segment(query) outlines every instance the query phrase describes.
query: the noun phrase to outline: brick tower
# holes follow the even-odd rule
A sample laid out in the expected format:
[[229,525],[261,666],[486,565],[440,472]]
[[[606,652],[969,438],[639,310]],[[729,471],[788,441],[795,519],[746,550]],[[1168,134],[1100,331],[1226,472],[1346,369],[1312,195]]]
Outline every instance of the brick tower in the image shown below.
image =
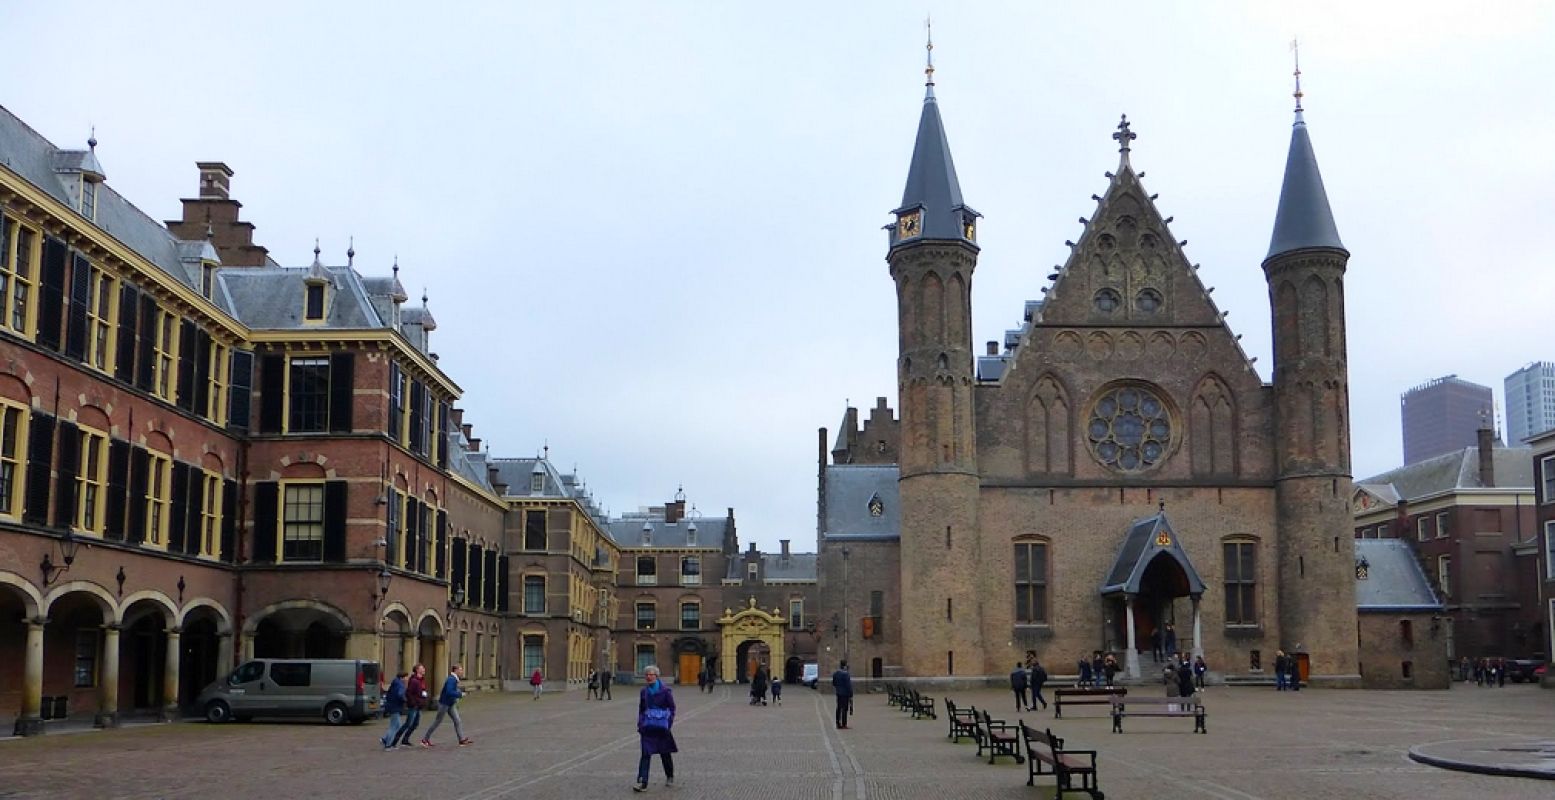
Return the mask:
[[982,675],[984,670],[978,583],[977,507],[979,490],[973,406],[973,354],[971,350],[970,287],[979,249],[975,242],[977,213],[964,204],[934,93],[933,66],[929,60],[925,99],[903,200],[890,227],[888,260],[898,295],[900,344],[898,382],[902,412],[900,453],[902,666],[908,676]]
[[1273,320],[1279,620],[1283,648],[1309,657],[1312,679],[1333,684],[1358,683],[1357,626],[1355,609],[1347,387],[1348,381],[1342,281],[1349,255],[1337,233],[1303,116],[1298,69],[1294,125],[1269,253],[1262,264],[1269,287]]

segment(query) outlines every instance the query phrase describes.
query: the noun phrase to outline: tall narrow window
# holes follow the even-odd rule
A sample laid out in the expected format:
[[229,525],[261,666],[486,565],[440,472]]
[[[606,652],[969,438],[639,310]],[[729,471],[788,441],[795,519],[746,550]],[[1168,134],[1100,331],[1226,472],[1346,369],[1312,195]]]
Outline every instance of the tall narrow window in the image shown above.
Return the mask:
[[330,363],[328,358],[294,358],[290,361],[288,373],[290,408],[287,430],[291,432],[322,432],[328,430]]
[[285,486],[284,503],[282,555],[285,561],[320,561],[323,557],[324,529],[324,486],[320,484],[293,484]]
[[23,438],[25,434],[25,411],[21,408],[7,404],[0,404],[0,516],[16,517],[21,509],[20,493],[22,482],[17,478],[21,473],[20,461],[24,450]]
[[544,661],[544,637],[539,635],[523,635],[522,640],[522,675],[532,675],[534,671],[538,669],[543,671]]
[[157,312],[157,321],[155,351],[155,374],[154,383],[157,395],[170,402],[174,400],[175,362],[178,353],[177,316],[159,308]]
[[700,585],[702,581],[700,567],[700,556],[683,556],[681,559],[681,584],[689,586]]
[[546,580],[544,576],[528,575],[524,577],[524,614],[544,614],[546,610]]
[[694,602],[684,602],[680,604],[680,627],[682,630],[693,631],[700,630],[700,603]]
[[210,348],[210,361],[209,365],[210,385],[208,396],[208,407],[202,411],[208,420],[218,425],[225,424],[228,405],[228,390],[230,378],[230,365],[229,350],[226,346],[213,342]]
[[79,431],[79,466],[76,478],[76,518],[73,524],[80,530],[92,533],[101,533],[102,510],[101,505],[104,498],[102,490],[105,477],[107,438],[102,434],[83,428]]
[[404,393],[405,377],[398,363],[391,362],[389,366],[389,413],[386,426],[386,431],[392,441],[403,444],[405,423],[404,416],[405,412]]
[[883,591],[875,590],[870,592],[869,618],[871,622],[871,630],[873,637],[879,637],[883,635]]
[[88,343],[88,362],[99,370],[110,371],[114,345],[115,328],[113,318],[114,305],[119,294],[116,279],[98,267],[92,267],[90,277],[91,290],[88,307],[89,334]]
[[637,585],[657,585],[656,561],[655,557],[651,556],[639,556],[637,559]]
[[1437,573],[1438,585],[1444,597],[1451,597],[1453,594],[1451,582],[1451,568],[1452,558],[1448,555],[1438,556],[1437,565]]
[[791,627],[796,629],[803,628],[805,623],[804,610],[804,602],[802,598],[793,598],[790,600],[789,613],[789,623]]
[[204,499],[201,511],[201,533],[202,539],[200,551],[201,555],[213,558],[220,556],[220,532],[222,528],[222,478],[218,474],[203,472],[202,476]]
[[1436,538],[1445,538],[1449,536],[1451,532],[1451,527],[1450,512],[1444,511],[1436,514]]
[[655,645],[645,643],[636,645],[635,652],[635,673],[642,674],[648,666],[655,666]]
[[97,685],[97,661],[99,645],[99,632],[93,628],[77,629],[75,647],[74,680],[74,688],[87,688]]
[[151,451],[148,455],[147,495],[146,510],[146,543],[159,547],[165,545],[170,516],[171,461],[167,456]]
[[1225,625],[1257,625],[1256,588],[1256,541],[1231,541],[1223,543],[1223,552],[1225,583]]
[[[1546,580],[1555,581],[1555,520],[1551,520],[1544,523],[1544,532],[1546,556]],[[11,425],[10,416],[12,409],[7,409],[6,425],[8,431]],[[1555,627],[1555,618],[1551,618],[1551,624]],[[0,452],[0,457],[9,458]],[[10,460],[4,463],[9,464]],[[8,437],[7,442],[11,441]]]
[[39,258],[36,248],[40,241],[34,231],[9,218],[0,218],[0,325],[5,325],[24,337],[31,335],[32,287],[35,279],[34,270]]
[[[1015,601],[1016,605],[1015,622],[1019,625],[1034,625],[1047,624],[1049,618],[1048,577],[1048,546],[1046,542],[1018,542],[1014,544],[1015,572]],[[947,599],[947,618],[951,612]]]
[[88,220],[95,220],[95,211],[97,202],[97,185],[95,181],[82,177],[80,214]]
[[306,286],[306,298],[305,319],[309,321],[320,321],[324,319],[325,287],[323,283],[314,283]]
[[542,551],[546,550],[546,512],[542,510],[530,510],[525,512],[524,550]]
[[656,626],[656,608],[655,603],[651,602],[637,602],[635,607],[636,613],[636,629],[646,631],[654,630]]

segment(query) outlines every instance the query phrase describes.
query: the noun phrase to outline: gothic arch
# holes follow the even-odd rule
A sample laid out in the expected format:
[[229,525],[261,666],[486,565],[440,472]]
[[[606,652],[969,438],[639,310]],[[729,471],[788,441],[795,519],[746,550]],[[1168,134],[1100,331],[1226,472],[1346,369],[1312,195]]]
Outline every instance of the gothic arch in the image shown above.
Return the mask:
[[945,304],[947,316],[946,340],[958,344],[971,341],[970,331],[967,326],[968,316],[966,305],[969,297],[965,280],[960,273],[956,272],[951,275],[946,287]]
[[1236,470],[1237,420],[1234,397],[1225,382],[1217,374],[1211,373],[1203,377],[1195,389],[1190,405],[1189,433],[1193,472],[1197,475],[1232,475]]
[[1273,317],[1275,321],[1274,341],[1276,366],[1291,362],[1298,351],[1297,346],[1299,309],[1296,289],[1289,280],[1281,282],[1275,292]]
[[1328,290],[1324,281],[1315,274],[1307,277],[1301,288],[1301,312],[1299,322],[1301,333],[1301,352],[1302,356],[1331,355],[1331,347],[1329,326],[1330,314],[1328,304]]
[[1046,373],[1037,379],[1029,396],[1025,411],[1026,440],[1025,445],[1027,473],[1067,475],[1072,473],[1072,405],[1068,393],[1060,380],[1054,374]]
[[944,286],[942,280],[934,272],[929,272],[924,278],[920,289],[921,303],[920,342],[942,341],[945,321],[944,308]]

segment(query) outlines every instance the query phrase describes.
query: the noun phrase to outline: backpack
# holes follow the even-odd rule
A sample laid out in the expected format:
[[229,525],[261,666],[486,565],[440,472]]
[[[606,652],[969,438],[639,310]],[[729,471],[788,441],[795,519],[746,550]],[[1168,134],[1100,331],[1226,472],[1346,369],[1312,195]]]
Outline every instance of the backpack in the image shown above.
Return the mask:
[[1031,672],[1031,678],[1033,683],[1039,685],[1045,683],[1048,679],[1048,674],[1044,667],[1038,665],[1033,668]]

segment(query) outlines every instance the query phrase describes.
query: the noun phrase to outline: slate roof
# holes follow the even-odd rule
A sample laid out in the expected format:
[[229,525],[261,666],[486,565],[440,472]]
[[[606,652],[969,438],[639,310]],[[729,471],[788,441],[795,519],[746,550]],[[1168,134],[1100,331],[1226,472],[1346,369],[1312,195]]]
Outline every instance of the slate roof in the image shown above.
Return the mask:
[[1461,489],[1498,488],[1533,488],[1533,468],[1530,448],[1524,447],[1499,447],[1491,449],[1495,487],[1482,487],[1479,476],[1479,449],[1474,445],[1357,481],[1356,485],[1389,502],[1407,501]]
[[[609,520],[607,531],[611,539],[624,549],[648,547],[663,548],[683,548],[692,547],[718,549],[722,547],[728,521],[726,517],[684,518],[674,523],[668,523],[660,516],[632,513]],[[645,545],[643,539],[643,531],[645,524],[652,530],[649,542]],[[695,525],[695,542],[691,542],[691,527]]]
[[[828,539],[854,538],[875,539],[898,539],[900,535],[900,501],[898,488],[899,470],[897,465],[848,465],[827,465],[825,475],[825,515],[823,536]],[[870,514],[870,500],[878,495],[882,503],[882,515],[877,517]]]
[[1344,250],[1335,224],[1302,112],[1298,108],[1292,134],[1270,247],[1266,259],[1301,249],[1323,247]]
[[[0,163],[58,201],[74,209],[78,203],[67,183],[74,184],[77,172],[83,169],[103,174],[94,151],[61,150],[4,107],[0,105]],[[137,208],[106,183],[100,183],[97,190],[95,218],[93,224],[145,258],[174,279],[197,291],[200,287],[200,275],[191,275],[180,260],[179,241],[161,224]]]
[[[765,581],[818,581],[818,553],[792,553],[786,558],[780,554],[761,553],[761,569]],[[725,579],[738,581],[744,579],[746,562],[742,559],[729,559]]]
[[[523,458],[489,458],[486,463],[497,468],[497,477],[508,486],[505,497],[530,497],[548,499],[571,499],[576,501],[590,516],[601,530],[609,531],[607,518],[584,483],[574,474],[561,472],[545,457],[527,457]],[[531,491],[531,477],[537,471],[542,477],[539,491]]]
[[964,241],[962,225],[965,214],[977,215],[975,211],[965,206],[937,102],[930,82],[924,102],[908,176],[901,205],[894,214],[922,207],[922,233],[906,242],[934,239]]
[[1438,610],[1443,607],[1422,570],[1413,550],[1406,541],[1395,539],[1359,539],[1354,542],[1357,562],[1364,558],[1368,564],[1368,577],[1364,580],[1357,578],[1355,583],[1357,608],[1361,611],[1408,610]]
[[[1202,595],[1206,588],[1182,547],[1163,510],[1154,515],[1132,522],[1119,549],[1107,578],[1100,590],[1103,595],[1116,593],[1137,594],[1144,574],[1149,564],[1162,552],[1177,561],[1187,576],[1190,594]],[[1159,535],[1164,532],[1169,543],[1163,547],[1159,542]]]
[[303,323],[305,284],[313,268],[273,267],[247,267],[225,268],[218,271],[218,280],[231,298],[237,317],[250,328],[264,330],[305,328],[358,329],[387,327],[370,301],[360,276],[352,267],[323,267],[330,285],[325,317],[321,323]]

